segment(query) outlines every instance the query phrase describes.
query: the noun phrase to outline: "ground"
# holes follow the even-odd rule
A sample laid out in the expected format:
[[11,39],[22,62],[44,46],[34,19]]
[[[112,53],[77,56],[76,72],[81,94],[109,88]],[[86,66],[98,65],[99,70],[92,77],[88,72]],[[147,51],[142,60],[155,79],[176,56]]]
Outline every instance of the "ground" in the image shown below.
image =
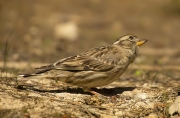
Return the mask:
[[[44,1],[36,0],[32,1],[24,0],[7,0],[5,1],[0,1],[1,10],[0,23],[0,70],[0,116],[5,118],[16,117],[38,118],[45,117],[49,117],[53,118],[60,117],[66,118],[77,117],[105,117],[109,118],[124,117],[146,117],[150,118],[162,117],[166,118],[170,117],[174,118],[179,117],[180,111],[173,113],[168,109],[180,95],[180,45],[179,40],[180,22],[180,1],[176,0],[168,1],[169,0],[134,1],[130,0],[122,1],[116,0],[112,1],[104,0],[96,0],[88,1],[78,0],[75,2],[72,0],[62,1],[64,0]],[[79,87],[67,85],[63,83],[44,79],[24,80],[16,77],[22,73],[33,72],[33,68],[54,62],[60,59],[71,55],[75,55],[88,49],[93,47],[112,44],[117,38],[126,34],[134,34],[140,37],[148,39],[148,42],[140,48],[138,56],[135,61],[122,76],[113,83],[105,86],[92,89],[102,95],[92,95],[91,93],[85,92]],[[66,27],[68,35],[65,35]]]

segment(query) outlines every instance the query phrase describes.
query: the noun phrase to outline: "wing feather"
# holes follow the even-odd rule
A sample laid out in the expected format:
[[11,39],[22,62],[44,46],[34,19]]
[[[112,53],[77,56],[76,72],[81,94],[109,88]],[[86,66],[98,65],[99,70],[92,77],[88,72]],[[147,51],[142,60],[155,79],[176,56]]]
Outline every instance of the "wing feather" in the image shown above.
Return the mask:
[[[120,58],[116,55],[117,51],[116,48],[115,48],[111,46],[101,46],[103,47],[95,48],[91,49],[82,53],[79,55],[73,56],[63,59],[60,60],[51,65],[43,66],[35,69],[40,69],[42,70],[51,68],[52,69],[57,69],[69,71],[85,71],[89,70],[94,71],[105,71],[109,70],[113,68],[117,65],[117,61],[120,61]],[[110,52],[111,50],[111,54]]]

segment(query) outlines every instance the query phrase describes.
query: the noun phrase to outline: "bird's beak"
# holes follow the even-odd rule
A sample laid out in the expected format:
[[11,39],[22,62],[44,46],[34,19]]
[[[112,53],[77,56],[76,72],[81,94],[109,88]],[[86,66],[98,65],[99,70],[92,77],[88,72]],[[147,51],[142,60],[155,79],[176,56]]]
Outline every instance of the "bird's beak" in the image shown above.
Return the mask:
[[141,46],[142,45],[148,41],[147,39],[140,39],[136,44],[137,46]]

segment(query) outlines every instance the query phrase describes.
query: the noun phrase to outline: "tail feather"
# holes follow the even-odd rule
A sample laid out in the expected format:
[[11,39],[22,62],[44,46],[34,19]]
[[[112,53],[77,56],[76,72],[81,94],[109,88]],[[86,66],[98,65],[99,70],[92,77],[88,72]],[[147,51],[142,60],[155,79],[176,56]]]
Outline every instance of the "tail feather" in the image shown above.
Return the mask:
[[47,65],[35,68],[36,69],[48,69],[53,68],[53,65],[51,64],[49,65]]
[[45,72],[52,70],[52,68],[48,68],[48,69],[41,70],[37,72],[30,74],[22,74],[18,76],[22,77],[25,77],[36,76]]
[[18,76],[22,77],[26,77],[35,76],[37,74],[23,74]]

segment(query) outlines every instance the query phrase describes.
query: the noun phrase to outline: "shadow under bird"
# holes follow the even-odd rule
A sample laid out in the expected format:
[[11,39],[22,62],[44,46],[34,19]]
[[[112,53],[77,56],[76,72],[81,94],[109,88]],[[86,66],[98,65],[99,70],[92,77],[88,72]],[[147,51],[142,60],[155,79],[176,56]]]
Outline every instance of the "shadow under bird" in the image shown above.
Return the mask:
[[61,59],[56,62],[52,64],[35,68],[36,72],[31,74],[18,75],[25,78],[36,77],[47,78],[59,81],[73,85],[77,86],[82,87],[84,91],[90,91],[91,88],[103,86],[111,83],[118,79],[125,71],[128,67],[134,60],[136,57],[138,53],[139,46],[143,45],[143,44],[148,41],[146,39],[142,39],[134,35],[126,35],[119,38],[112,44],[107,46],[103,46],[90,49],[84,52],[79,54],[79,55],[67,57],[68,58]]

